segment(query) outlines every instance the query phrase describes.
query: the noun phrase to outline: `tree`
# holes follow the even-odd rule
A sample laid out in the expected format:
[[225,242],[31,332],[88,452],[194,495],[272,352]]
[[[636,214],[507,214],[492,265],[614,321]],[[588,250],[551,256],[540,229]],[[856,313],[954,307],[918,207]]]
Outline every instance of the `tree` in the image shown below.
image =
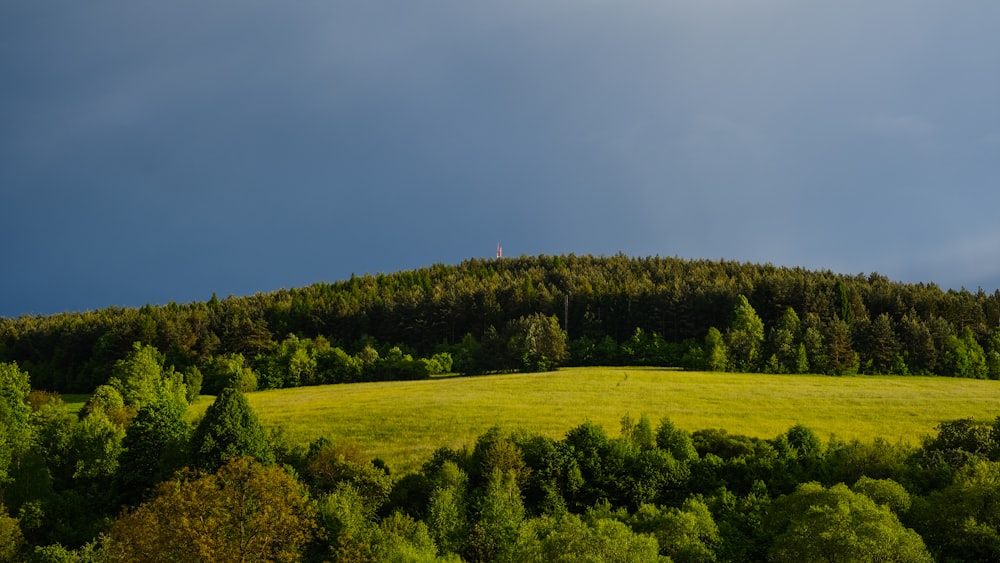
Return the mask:
[[84,415],[88,415],[95,412],[101,412],[118,425],[124,427],[135,414],[136,410],[135,406],[130,406],[126,407],[123,396],[117,388],[110,385],[100,385],[94,391],[82,409]]
[[528,521],[530,544],[518,546],[518,560],[534,563],[574,563],[580,561],[591,563],[654,563],[663,560],[659,557],[657,542],[652,536],[635,532],[618,520],[607,518],[583,518],[574,514],[565,514],[558,517],[547,516]]
[[707,505],[701,499],[689,498],[678,508],[659,507],[648,504],[642,505],[630,518],[628,522],[633,530],[639,533],[651,534],[658,541],[660,553],[670,557],[673,561],[687,563],[704,563],[717,561],[715,551],[721,541],[718,528]]
[[257,389],[257,377],[242,354],[236,353],[212,357],[205,366],[203,376],[202,391],[207,394],[218,394],[227,387],[234,387],[243,392],[250,392]]
[[263,465],[247,458],[238,457],[230,460],[213,474],[185,473],[158,486],[154,497],[134,510],[124,514],[110,526],[104,541],[109,561],[296,561],[301,559],[305,546],[313,539],[316,528],[316,514],[300,485],[281,467]]
[[873,479],[863,475],[852,487],[853,491],[867,496],[878,504],[886,507],[899,516],[904,515],[909,511],[912,505],[911,495],[902,485],[891,479]]
[[771,351],[771,355],[768,361],[768,371],[776,373],[801,373],[800,368],[798,354],[801,341],[799,337],[800,331],[800,320],[793,308],[788,307],[770,332],[769,337],[769,347]]
[[886,507],[880,506],[864,495],[853,492],[842,483],[827,489],[816,483],[801,484],[794,493],[780,498],[774,503],[771,511],[772,523],[777,534],[770,550],[770,560],[780,563],[809,561],[820,562],[929,562],[933,561],[920,536],[911,529],[904,527],[896,516]]
[[900,348],[891,319],[886,313],[881,313],[873,322],[861,324],[863,348],[862,352],[862,363],[865,373],[880,375],[893,374],[906,375],[908,371],[900,353]]
[[839,318],[834,317],[826,326],[826,332],[824,339],[827,345],[828,374],[833,375],[851,375],[857,373],[859,366],[859,357],[852,347],[852,341],[850,325]]
[[919,531],[940,561],[1000,561],[1000,463],[980,460],[972,460],[958,470],[952,483],[942,490],[933,492],[924,499],[915,499],[911,513],[914,527]]
[[230,387],[223,390],[208,408],[203,418],[193,432],[191,443],[192,460],[196,466],[207,471],[215,470],[232,458],[250,456],[268,464],[273,461],[273,455],[264,430],[242,392],[234,388]]
[[453,461],[445,461],[435,479],[436,485],[431,493],[427,509],[426,520],[429,530],[439,549],[439,554],[458,553],[468,536],[468,512],[466,500],[468,477]]
[[0,562],[11,562],[18,561],[24,544],[24,538],[16,518],[11,517],[7,513],[6,507],[0,502]]
[[756,371],[760,363],[760,359],[764,338],[764,324],[745,296],[740,295],[734,308],[732,320],[726,334],[726,343],[728,348],[731,371],[748,372]]
[[704,356],[707,369],[710,371],[721,372],[726,370],[729,364],[728,353],[724,338],[720,331],[714,327],[710,327],[706,335],[705,340]]
[[479,516],[472,528],[469,540],[469,557],[472,561],[483,562],[487,561],[504,562],[517,561],[516,547],[525,515],[523,503],[516,479],[516,475],[512,470],[506,473],[496,470],[489,478],[484,492],[479,504]]
[[317,496],[334,490],[342,483],[350,483],[365,500],[366,504],[376,509],[380,508],[388,499],[392,486],[392,480],[384,469],[363,458],[360,453],[349,448],[338,447],[331,443],[323,441],[315,443],[305,461],[302,471],[303,478]]
[[808,367],[804,372],[821,373],[828,373],[829,369],[829,359],[827,353],[827,347],[824,341],[822,329],[823,324],[818,315],[814,313],[807,313],[802,323],[803,332],[802,341],[808,363]]
[[567,357],[566,334],[559,325],[558,319],[554,316],[546,316],[540,313],[517,319],[508,326],[510,352],[515,359],[520,369],[526,372],[534,372],[547,371],[557,368]]
[[986,378],[989,372],[986,355],[982,347],[978,344],[972,331],[969,327],[965,327],[959,336],[950,335],[945,339],[943,357],[941,363],[942,375],[957,377],[975,378],[982,379]]
[[5,486],[9,480],[9,470],[12,462],[28,447],[31,433],[29,423],[31,410],[27,400],[30,389],[29,377],[27,373],[19,369],[16,363],[0,363],[0,500],[2,500]]
[[133,504],[140,500],[143,492],[165,479],[184,465],[189,432],[184,416],[185,408],[179,402],[162,400],[142,406],[127,429],[122,444],[123,451],[119,457],[119,469],[116,479],[116,486],[121,496],[120,500],[126,504]]
[[172,370],[163,370],[163,356],[152,346],[135,342],[127,356],[115,364],[108,384],[120,392],[125,405],[138,409],[143,405],[157,400],[161,396],[172,395],[186,401],[186,389],[183,383],[183,377]]
[[697,459],[698,454],[693,444],[692,437],[690,433],[682,429],[677,428],[669,418],[665,417],[661,419],[657,430],[655,440],[658,447],[668,452],[676,459],[683,462]]

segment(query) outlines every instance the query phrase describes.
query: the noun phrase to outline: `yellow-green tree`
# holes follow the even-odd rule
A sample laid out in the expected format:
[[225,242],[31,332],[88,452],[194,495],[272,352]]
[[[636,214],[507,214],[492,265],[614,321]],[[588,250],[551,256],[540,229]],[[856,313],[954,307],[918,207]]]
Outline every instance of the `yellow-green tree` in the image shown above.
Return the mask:
[[301,559],[304,548],[313,539],[316,528],[316,514],[302,486],[281,467],[264,465],[247,458],[234,458],[213,474],[188,472],[158,486],[151,500],[119,518],[110,527],[103,542],[109,561],[235,561],[296,561]]

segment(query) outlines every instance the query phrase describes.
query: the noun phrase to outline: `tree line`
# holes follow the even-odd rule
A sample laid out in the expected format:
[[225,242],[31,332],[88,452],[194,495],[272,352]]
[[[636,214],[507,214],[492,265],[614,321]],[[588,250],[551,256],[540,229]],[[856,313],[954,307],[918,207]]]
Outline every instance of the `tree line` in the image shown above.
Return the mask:
[[193,427],[186,420],[188,389],[151,347],[138,345],[116,364],[108,383],[99,387],[79,414],[70,414],[57,395],[32,389],[28,373],[11,363],[0,363],[0,561],[65,562],[157,561],[588,561],[601,562],[1000,561],[1000,418],[990,423],[966,419],[943,423],[919,445],[821,439],[807,427],[796,425],[772,439],[753,438],[714,428],[687,432],[667,419],[624,416],[616,437],[593,423],[580,424],[557,439],[515,429],[492,428],[462,450],[439,448],[416,472],[396,476],[384,462],[370,458],[350,444],[320,439],[308,445],[289,444],[280,431],[265,431],[239,388],[225,387]]
[[[942,290],[933,284],[903,284],[876,274],[854,275],[726,261],[567,255],[475,260],[389,274],[358,276],[339,282],[201,302],[0,319],[0,361],[15,362],[31,372],[36,387],[58,392],[88,392],[107,382],[112,366],[129,352],[134,342],[155,347],[178,372],[211,371],[218,357],[253,368],[261,388],[362,380],[372,377],[424,377],[446,367],[448,354],[456,372],[471,373],[548,369],[563,363],[578,365],[669,365],[700,369],[847,374],[910,374],[1000,378],[1000,292]],[[371,367],[389,357],[377,370]]]

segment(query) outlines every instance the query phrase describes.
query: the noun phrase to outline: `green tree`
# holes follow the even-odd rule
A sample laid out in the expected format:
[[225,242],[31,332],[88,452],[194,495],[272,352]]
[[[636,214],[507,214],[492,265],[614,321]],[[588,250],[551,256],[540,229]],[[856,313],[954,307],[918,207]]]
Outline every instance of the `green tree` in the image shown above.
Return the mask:
[[959,336],[951,335],[947,336],[944,343],[944,351],[941,363],[942,375],[957,377],[984,379],[988,376],[989,372],[986,355],[983,349],[976,340],[971,328],[965,327]]
[[942,490],[933,492],[923,499],[916,499],[910,514],[915,527],[919,531],[936,557],[941,561],[1000,561],[1000,463],[980,460],[972,460],[957,471],[951,484]]
[[511,470],[505,474],[497,470],[490,476],[482,497],[479,502],[479,516],[471,530],[468,548],[469,559],[478,562],[517,562],[516,549],[525,516],[525,512],[516,474]]
[[893,374],[904,375],[908,374],[908,370],[902,359],[901,349],[891,320],[887,313],[883,313],[870,323],[861,324],[864,333],[861,339],[864,345],[862,350],[861,361],[865,373],[881,375]]
[[378,509],[388,500],[392,487],[392,480],[387,472],[362,456],[359,450],[337,446],[324,440],[313,445],[301,470],[303,479],[317,496],[335,490],[341,483],[349,483],[363,496],[367,505]]
[[127,429],[122,444],[123,450],[119,457],[119,467],[115,484],[122,502],[129,505],[137,503],[147,489],[164,480],[184,465],[189,434],[184,405],[176,401],[162,400],[142,406]]
[[106,415],[111,421],[123,427],[127,424],[135,414],[136,410],[136,406],[126,406],[122,395],[118,389],[110,385],[100,385],[94,391],[82,409],[83,414],[87,415],[99,411]]
[[768,343],[771,354],[768,362],[769,371],[776,373],[800,373],[800,369],[798,353],[801,342],[800,337],[800,319],[793,308],[788,306],[768,335]]
[[19,369],[16,363],[0,363],[0,500],[3,499],[4,488],[10,481],[9,469],[14,460],[27,449],[31,435],[29,421],[31,410],[27,400],[30,389],[29,377],[27,373]]
[[530,531],[527,535],[530,539],[518,546],[517,560],[529,563],[572,563],[583,561],[590,563],[654,563],[666,560],[659,557],[657,542],[652,536],[635,532],[618,520],[606,518],[583,518],[574,514],[565,514],[557,517],[547,516],[531,520],[526,524]]
[[536,314],[525,317],[521,317],[508,326],[510,352],[517,362],[520,369],[527,372],[536,372],[553,370],[563,363],[567,358],[566,334],[559,325],[558,319],[554,316],[546,316],[542,314]]
[[905,515],[910,509],[912,505],[911,495],[901,484],[891,479],[873,479],[863,475],[851,488],[855,492],[865,495],[880,505],[888,508],[898,516]]
[[710,327],[705,338],[705,350],[704,354],[706,366],[709,371],[722,372],[728,368],[729,362],[728,353],[725,341],[720,331],[714,327]]
[[823,323],[817,314],[813,313],[807,313],[804,318],[801,324],[803,330],[802,341],[808,363],[808,367],[805,372],[824,374],[829,372],[829,359],[827,353],[827,347],[823,337]]
[[125,430],[113,423],[100,410],[87,415],[72,427],[68,451],[70,458],[73,462],[73,478],[79,481],[90,482],[104,489],[117,471]]
[[163,369],[163,356],[152,346],[135,342],[127,356],[115,364],[108,384],[120,392],[125,405],[138,409],[143,405],[154,401],[164,395],[175,395],[186,401],[186,389],[183,385],[182,376]]
[[828,374],[833,375],[851,375],[857,373],[860,361],[857,353],[852,346],[852,339],[850,325],[846,322],[836,317],[826,324],[826,333],[823,340],[828,344],[826,356],[828,363]]
[[689,498],[678,508],[659,507],[647,504],[640,506],[637,512],[629,518],[628,523],[633,530],[639,533],[651,534],[658,541],[660,553],[679,563],[705,563],[717,561],[716,550],[721,541],[719,530],[708,507],[701,499]]
[[264,463],[274,462],[273,455],[264,430],[242,392],[234,388],[230,387],[222,390],[206,411],[205,415],[194,430],[191,441],[191,451],[194,465],[209,472],[218,469],[231,458],[250,456]]
[[451,460],[444,462],[436,477],[434,487],[427,507],[426,520],[431,535],[438,546],[440,554],[458,553],[468,537],[469,529],[467,499],[468,476]]
[[203,375],[203,392],[210,395],[217,395],[224,389],[228,387],[234,387],[243,392],[251,392],[257,389],[257,376],[247,363],[245,357],[238,353],[232,353],[213,357],[206,363]]
[[677,428],[670,419],[664,416],[661,420],[656,432],[655,440],[658,447],[668,452],[676,459],[683,462],[697,459],[698,454],[694,446],[691,433],[681,429]]
[[778,534],[770,550],[769,560],[780,563],[809,561],[818,562],[932,562],[932,558],[921,538],[916,532],[902,525],[894,513],[864,495],[853,492],[842,483],[827,489],[816,483],[801,484],[795,493],[779,498],[771,509],[772,525]]
[[741,372],[753,372],[757,370],[761,362],[761,354],[764,341],[764,324],[745,296],[740,295],[734,308],[732,320],[726,334],[726,342],[728,350],[731,370]]

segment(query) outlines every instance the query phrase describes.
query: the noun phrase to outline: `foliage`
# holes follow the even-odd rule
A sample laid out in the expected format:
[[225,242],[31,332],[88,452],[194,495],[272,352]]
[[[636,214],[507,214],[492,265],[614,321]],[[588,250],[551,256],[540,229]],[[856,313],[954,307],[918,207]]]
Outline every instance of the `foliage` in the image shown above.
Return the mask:
[[0,562],[12,562],[17,561],[19,556],[24,548],[24,538],[19,526],[18,520],[7,514],[6,507],[0,502]]
[[134,510],[126,513],[112,524],[104,540],[110,561],[294,561],[301,559],[305,546],[314,538],[316,527],[315,514],[298,483],[280,467],[262,465],[247,458],[232,458],[214,474],[186,473],[157,487],[155,497]]
[[[243,356],[262,387],[283,387],[373,378],[374,361],[396,346],[415,363],[433,363],[436,354],[452,353],[456,372],[481,373],[537,368],[540,355],[523,362],[524,332],[504,329],[527,318],[559,318],[575,340],[565,343],[573,365],[619,365],[625,361],[648,365],[683,365],[696,369],[718,368],[724,348],[731,369],[789,372],[809,371],[834,375],[861,373],[925,374],[1000,378],[1000,339],[994,319],[1000,318],[1000,292],[943,291],[935,285],[894,283],[877,274],[847,276],[830,272],[721,261],[568,255],[468,261],[455,265],[360,277],[289,290],[189,304],[122,308],[0,320],[0,362],[15,362],[31,372],[38,388],[62,392],[91,392],[137,349],[150,346],[163,353],[146,367],[159,363],[167,376],[172,365],[192,400],[198,372],[204,374],[206,393],[216,393],[229,383],[212,372],[214,359]],[[119,370],[117,377],[128,403],[142,386]],[[725,348],[702,342],[712,326],[725,333]],[[434,372],[430,364],[417,373]]]
[[0,363],[0,500],[2,500],[4,487],[9,480],[10,465],[27,446],[30,437],[29,420],[31,409],[27,402],[30,389],[29,377],[27,373],[19,369],[16,363]]
[[764,325],[762,320],[744,295],[739,295],[733,313],[733,318],[726,332],[725,338],[731,371],[748,372],[756,371],[761,363],[761,357],[764,340]]
[[920,536],[912,530],[903,526],[895,515],[886,508],[878,506],[868,497],[853,492],[842,484],[826,489],[815,483],[807,483],[800,486],[797,491],[777,500],[771,513],[774,518],[774,528],[779,531],[770,550],[770,560],[778,562],[829,561],[881,562],[886,561],[910,562],[933,561]]
[[108,384],[120,393],[125,405],[137,409],[146,404],[171,396],[186,402],[186,389],[183,383],[183,377],[172,370],[164,370],[163,364],[164,358],[155,347],[135,342],[131,350],[126,357],[115,364]]
[[470,561],[482,562],[486,561],[505,562],[519,561],[516,550],[525,516],[521,494],[516,481],[516,475],[513,471],[503,472],[495,469],[487,481],[485,490],[478,504],[478,517],[472,526],[466,552]]
[[603,518],[583,518],[573,513],[560,516],[547,516],[529,522],[531,540],[520,545],[519,560],[534,563],[568,563],[582,561],[593,563],[634,563],[663,561],[657,554],[657,543],[651,536],[637,533],[618,520]]
[[642,505],[628,521],[632,529],[639,533],[651,534],[658,542],[660,553],[679,563],[705,563],[717,561],[716,551],[721,541],[719,530],[707,505],[700,499],[692,497],[685,500],[680,508],[661,507],[647,504]]
[[273,461],[273,456],[264,430],[242,392],[232,387],[223,390],[208,409],[192,434],[191,443],[192,458],[195,465],[207,471],[215,470],[232,458],[250,456],[266,463]]
[[189,434],[188,426],[185,420],[185,406],[176,401],[162,400],[142,406],[129,425],[122,442],[122,452],[118,458],[120,469],[117,475],[116,486],[123,503],[131,505],[137,502],[145,491],[168,477],[185,464]]

